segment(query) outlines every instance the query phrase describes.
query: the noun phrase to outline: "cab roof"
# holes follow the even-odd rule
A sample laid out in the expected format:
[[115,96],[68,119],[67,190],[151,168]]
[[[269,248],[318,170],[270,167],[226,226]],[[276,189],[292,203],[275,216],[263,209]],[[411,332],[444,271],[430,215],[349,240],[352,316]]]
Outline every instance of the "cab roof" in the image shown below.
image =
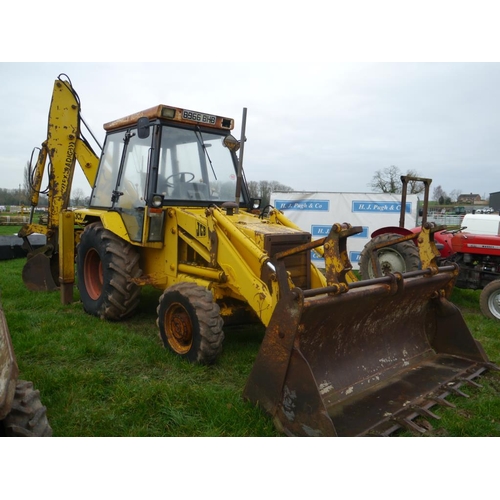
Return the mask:
[[160,119],[189,124],[194,125],[199,125],[224,130],[232,130],[234,127],[234,120],[230,118],[170,106],[161,104],[151,108],[129,115],[107,123],[103,126],[106,131],[110,131],[128,126],[135,125],[141,117],[146,117],[150,120]]

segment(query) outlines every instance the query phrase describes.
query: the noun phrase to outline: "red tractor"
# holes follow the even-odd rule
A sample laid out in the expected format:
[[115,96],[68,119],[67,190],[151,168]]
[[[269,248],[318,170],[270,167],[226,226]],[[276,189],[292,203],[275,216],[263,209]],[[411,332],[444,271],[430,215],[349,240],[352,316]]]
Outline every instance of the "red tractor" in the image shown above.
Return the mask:
[[[436,252],[435,256],[437,265],[444,265],[454,261],[458,266],[459,270],[455,286],[459,288],[481,290],[480,299],[480,311],[487,317],[500,320],[500,215],[465,215],[460,228],[450,229],[427,222],[427,210],[430,179],[417,178],[402,176],[403,187],[400,225],[396,227],[385,227],[375,231],[370,242],[366,245],[360,256],[359,268],[362,279],[369,279],[395,272],[403,273],[413,271],[421,267],[421,257],[418,250],[418,240],[423,227],[430,229]],[[422,181],[425,187],[424,204],[422,212],[422,226],[411,230],[404,227],[404,210],[406,199],[406,190],[409,181]]]
[[480,309],[485,316],[500,320],[500,236],[488,234],[475,234],[473,227],[465,224],[473,223],[475,218],[480,216],[470,215],[464,221],[464,227],[458,230],[449,230],[439,231],[434,234],[434,239],[439,249],[442,259],[455,262],[459,267],[459,272],[456,284],[458,288],[481,290],[480,299]]

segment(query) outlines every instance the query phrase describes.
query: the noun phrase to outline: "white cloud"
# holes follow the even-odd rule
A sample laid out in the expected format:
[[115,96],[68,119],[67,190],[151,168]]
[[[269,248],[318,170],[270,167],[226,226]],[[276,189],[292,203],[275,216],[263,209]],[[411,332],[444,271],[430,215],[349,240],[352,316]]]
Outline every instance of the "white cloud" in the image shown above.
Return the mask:
[[169,104],[233,117],[236,122],[235,135],[239,138],[243,106],[248,108],[247,141],[245,149],[245,170],[249,180],[276,180],[296,189],[338,191],[365,191],[375,171],[395,164],[403,171],[414,169],[448,191],[455,189],[483,194],[500,190],[500,181],[496,173],[500,157],[498,141],[500,92],[500,63],[421,64],[332,63],[295,64],[271,63],[1,63],[0,68],[0,98],[3,104],[3,117],[0,128],[3,145],[0,166],[3,187],[16,188],[22,180],[23,170],[33,148],[45,140],[47,115],[54,80],[61,73],[68,74],[81,99],[83,117],[101,142],[104,138],[103,123],[160,103]]

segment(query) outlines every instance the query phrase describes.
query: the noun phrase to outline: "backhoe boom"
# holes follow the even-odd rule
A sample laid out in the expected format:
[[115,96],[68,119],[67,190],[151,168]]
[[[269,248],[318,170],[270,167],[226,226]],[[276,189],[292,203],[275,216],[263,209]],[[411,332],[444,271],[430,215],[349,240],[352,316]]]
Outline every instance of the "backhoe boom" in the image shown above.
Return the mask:
[[[35,168],[31,176],[31,210],[30,223],[23,226],[19,233],[28,249],[28,262],[23,272],[24,283],[31,289],[57,289],[59,278],[57,274],[58,232],[60,215],[69,205],[75,165],[77,160],[90,185],[93,186],[96,177],[99,159],[91,147],[81,134],[80,101],[69,81],[63,80],[61,74],[54,84],[53,92],[48,119],[47,137],[41,146]],[[33,223],[34,210],[38,206],[42,183],[45,171],[48,160],[48,209],[46,222],[42,224]],[[27,237],[35,232],[46,235],[46,245],[34,252]],[[29,262],[32,257],[35,262]]]

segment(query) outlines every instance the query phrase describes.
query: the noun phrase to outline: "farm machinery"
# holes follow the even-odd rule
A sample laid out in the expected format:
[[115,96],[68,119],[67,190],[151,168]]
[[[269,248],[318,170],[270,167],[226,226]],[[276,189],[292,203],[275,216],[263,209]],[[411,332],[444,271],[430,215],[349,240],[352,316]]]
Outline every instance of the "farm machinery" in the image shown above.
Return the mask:
[[[440,245],[440,255],[443,260],[454,262],[459,266],[459,272],[456,283],[457,288],[480,290],[480,309],[484,316],[500,321],[500,234],[484,234],[478,233],[474,226],[476,221],[481,219],[481,215],[468,215],[464,218],[463,225],[460,229],[439,231],[435,235],[436,243]],[[498,220],[496,224],[498,229]]]
[[[102,151],[98,157],[81,132],[80,100],[67,76],[61,74],[54,83],[46,140],[42,144],[33,173],[32,207],[36,207],[46,162],[49,166],[48,186],[49,210],[46,225],[26,224],[18,234],[25,239],[35,231],[47,235],[47,245],[29,252],[23,275],[24,284],[32,291],[60,290],[62,303],[72,302],[75,280],[84,311],[107,321],[127,320],[138,306],[142,286],[152,286],[162,291],[157,307],[157,328],[164,346],[189,362],[211,364],[221,355],[225,324],[245,317],[258,321],[267,329],[242,396],[271,415],[278,429],[288,435],[323,436],[391,435],[402,428],[425,433],[424,419],[435,417],[432,406],[449,404],[445,397],[495,367],[472,336],[458,309],[447,299],[456,278],[456,265],[438,266],[432,253],[433,243],[430,231],[424,230],[418,256],[423,264],[415,271],[357,280],[347,254],[347,239],[363,229],[334,221],[327,237],[312,241],[310,233],[296,226],[278,210],[260,210],[260,200],[250,197],[242,165],[245,140],[246,108],[243,112],[241,139],[233,137],[234,119],[162,104],[104,124],[106,135]],[[67,209],[75,164],[79,163],[92,189],[88,207],[71,210]],[[326,266],[323,273],[312,263],[311,251],[324,255]]]
[[52,436],[52,430],[49,424],[46,413],[46,407],[41,404],[39,391],[34,389],[32,382],[19,380],[19,371],[4,311],[0,303],[0,436],[18,437],[47,437]]
[[373,232],[371,241],[365,246],[360,259],[360,274],[365,280],[391,273],[417,270],[422,267],[418,245],[420,245],[422,228],[405,229],[404,224],[405,211],[404,207],[408,182],[424,182],[424,202],[422,212],[422,227],[427,227],[435,246],[427,257],[428,264],[434,259],[437,264],[446,265],[455,263],[457,267],[456,288],[480,290],[480,308],[483,315],[490,318],[500,320],[500,217],[493,215],[480,215],[466,214],[459,228],[452,228],[427,222],[429,187],[432,179],[401,176],[403,187],[399,227],[384,227]]

